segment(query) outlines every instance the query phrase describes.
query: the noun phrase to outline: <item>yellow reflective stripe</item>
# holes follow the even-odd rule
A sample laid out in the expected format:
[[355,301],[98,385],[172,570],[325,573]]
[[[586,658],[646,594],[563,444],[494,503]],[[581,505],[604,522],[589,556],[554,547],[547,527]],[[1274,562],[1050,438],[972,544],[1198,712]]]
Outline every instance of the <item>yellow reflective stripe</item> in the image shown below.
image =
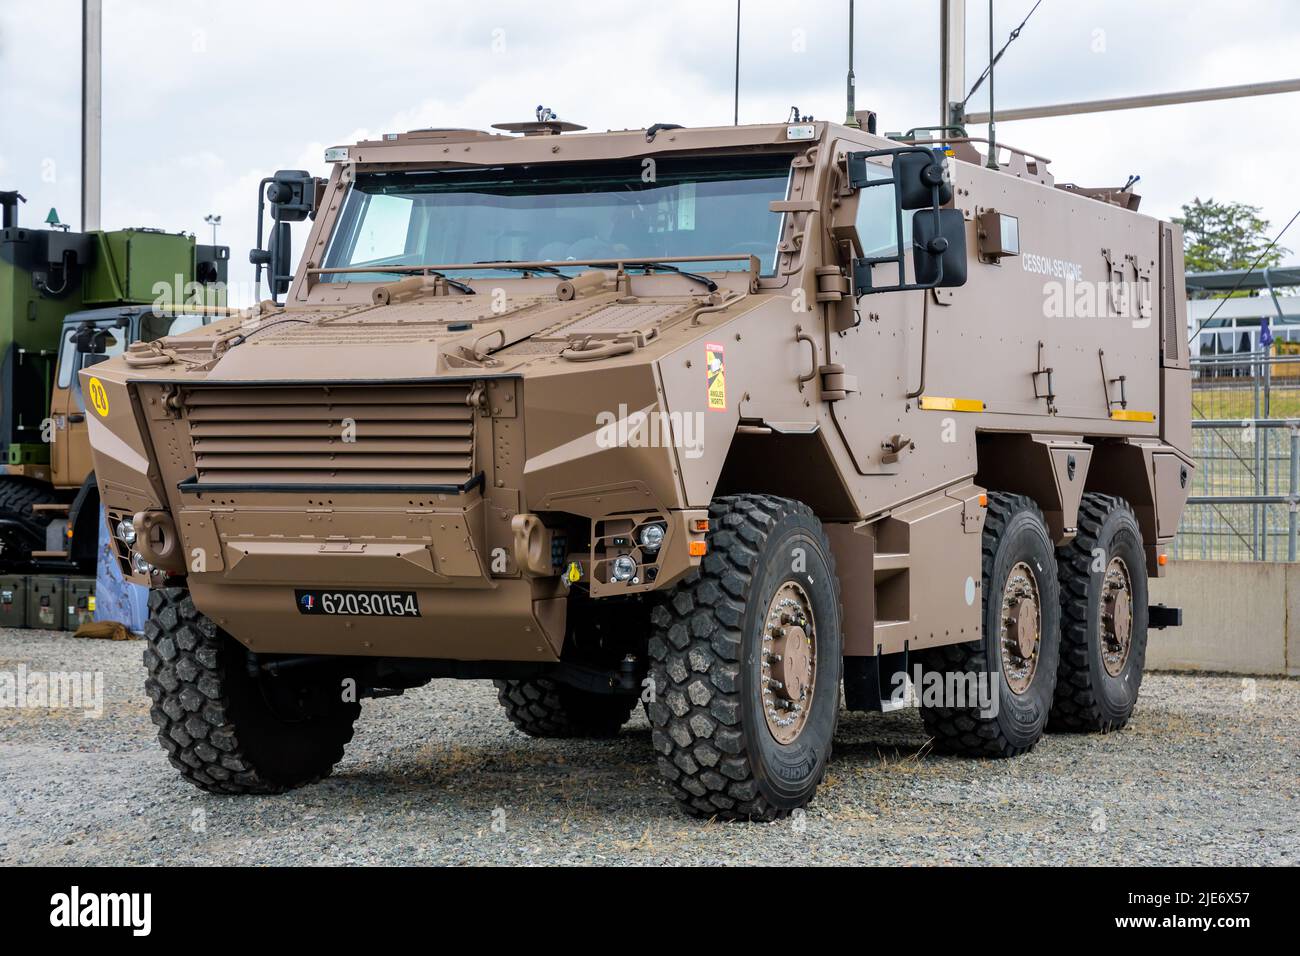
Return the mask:
[[945,397],[921,396],[919,400],[919,407],[923,410],[936,410],[966,412],[983,412],[985,407],[983,400]]
[[1154,422],[1156,418],[1155,413],[1150,411],[1128,410],[1112,410],[1110,416],[1112,420],[1120,421],[1141,422]]

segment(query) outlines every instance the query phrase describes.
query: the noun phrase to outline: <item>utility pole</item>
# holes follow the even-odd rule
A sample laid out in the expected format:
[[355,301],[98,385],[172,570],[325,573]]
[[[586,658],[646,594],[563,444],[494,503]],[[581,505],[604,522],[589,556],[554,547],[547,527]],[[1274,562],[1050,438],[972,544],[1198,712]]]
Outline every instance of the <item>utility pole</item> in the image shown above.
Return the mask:
[[734,102],[733,125],[738,125],[739,76],[741,15],[741,0],[736,1],[736,34],[735,57]]
[[102,0],[82,0],[82,88],[81,171],[81,227],[83,232],[100,229],[101,220],[101,142],[102,120]]
[[939,125],[964,125],[965,118],[962,114],[961,105],[965,98],[965,0],[940,0],[940,107]]

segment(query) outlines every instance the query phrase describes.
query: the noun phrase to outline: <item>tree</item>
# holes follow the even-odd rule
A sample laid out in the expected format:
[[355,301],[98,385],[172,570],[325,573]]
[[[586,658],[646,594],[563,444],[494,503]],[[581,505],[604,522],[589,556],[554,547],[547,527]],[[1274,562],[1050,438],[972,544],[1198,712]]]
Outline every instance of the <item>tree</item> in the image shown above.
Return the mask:
[[1187,272],[1221,271],[1252,268],[1259,258],[1258,267],[1276,266],[1290,250],[1277,245],[1267,248],[1271,238],[1269,221],[1260,217],[1259,207],[1237,202],[1219,203],[1211,199],[1203,201],[1198,198],[1182,206],[1183,217],[1173,218],[1184,230],[1185,267]]

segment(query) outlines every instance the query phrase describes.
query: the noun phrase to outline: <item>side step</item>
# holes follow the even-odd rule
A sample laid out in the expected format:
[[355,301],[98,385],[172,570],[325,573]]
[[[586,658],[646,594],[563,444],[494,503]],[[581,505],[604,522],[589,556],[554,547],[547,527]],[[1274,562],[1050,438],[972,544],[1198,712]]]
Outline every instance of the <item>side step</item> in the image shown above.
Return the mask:
[[32,512],[40,514],[48,514],[52,516],[69,516],[70,506],[68,503],[34,503],[29,506]]

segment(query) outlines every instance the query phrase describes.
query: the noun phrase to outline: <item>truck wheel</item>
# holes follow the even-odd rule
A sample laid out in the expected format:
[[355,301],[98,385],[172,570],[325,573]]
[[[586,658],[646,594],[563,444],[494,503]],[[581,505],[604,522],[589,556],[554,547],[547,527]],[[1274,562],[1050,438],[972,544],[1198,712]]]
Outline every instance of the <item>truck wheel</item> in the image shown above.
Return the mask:
[[763,495],[741,495],[716,498],[710,509],[709,551],[699,569],[665,594],[652,613],[653,635],[648,645],[655,698],[646,708],[661,773],[687,813],[710,818],[772,820],[809,803],[825,773],[838,717],[842,663],[841,608],[833,557],[821,524],[808,507],[793,500]]
[[982,544],[983,640],[928,649],[919,656],[923,672],[974,676],[988,683],[990,706],[921,706],[925,728],[941,751],[971,756],[1011,757],[1028,751],[1041,737],[1052,706],[1060,644],[1060,604],[1054,548],[1040,510],[1029,497],[990,491]]
[[24,534],[7,525],[0,533],[0,560],[6,565],[29,560],[33,541],[39,542],[36,550],[43,549],[44,543],[40,539],[50,520],[46,514],[30,510],[33,504],[52,504],[60,500],[53,488],[45,483],[18,476],[0,477],[0,516],[7,516],[28,529],[29,534]]
[[613,738],[629,718],[639,698],[635,695],[595,693],[564,685],[547,678],[536,678],[527,680],[493,680],[499,700],[509,719],[517,728],[530,736],[541,738]]
[[1062,607],[1062,647],[1050,727],[1055,730],[1108,732],[1123,727],[1134,710],[1142,681],[1147,639],[1148,600],[1146,570],[1141,533],[1131,507],[1123,498],[1087,492],[1080,506],[1077,537],[1058,551]]
[[[150,595],[144,661],[147,671],[146,690],[152,702],[151,716],[170,761],[187,781],[208,792],[232,794],[273,794],[312,783],[329,774],[351,739],[360,704],[343,702],[340,684],[321,676],[310,683],[288,676],[256,678],[249,674],[245,649],[196,608],[186,588],[155,589]],[[293,703],[314,695],[317,704],[304,712],[296,709]],[[269,692],[268,683],[294,681]]]

